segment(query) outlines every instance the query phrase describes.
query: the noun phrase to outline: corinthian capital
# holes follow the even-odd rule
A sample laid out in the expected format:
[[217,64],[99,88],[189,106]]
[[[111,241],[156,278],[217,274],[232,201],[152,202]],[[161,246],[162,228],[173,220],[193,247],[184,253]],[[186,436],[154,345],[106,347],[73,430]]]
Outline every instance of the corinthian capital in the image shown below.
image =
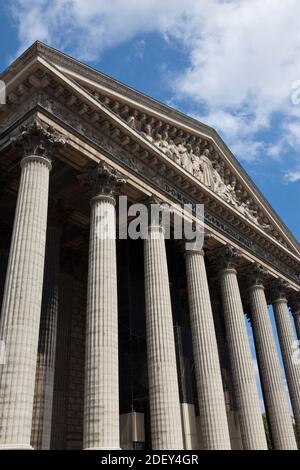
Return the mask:
[[295,292],[289,296],[288,300],[289,304],[289,308],[290,307],[293,314],[296,315],[300,315],[300,290],[299,292]]
[[127,180],[123,175],[110,165],[102,160],[95,168],[91,169],[78,177],[81,182],[86,186],[90,187],[91,195],[94,196],[103,195],[110,196],[114,197],[119,191],[122,185],[126,184]]
[[236,268],[239,264],[242,257],[240,251],[233,246],[229,244],[226,245],[211,252],[208,256],[211,261],[216,264],[219,269],[232,269]]
[[268,294],[268,297],[271,303],[273,303],[278,300],[283,299],[281,300],[286,300],[290,287],[288,283],[285,280],[281,279],[277,279],[270,283]]
[[250,287],[257,285],[264,286],[264,285],[266,281],[269,276],[269,274],[266,268],[260,264],[258,263],[254,263],[253,265],[249,266],[245,272],[246,278],[246,284]]
[[44,125],[36,120],[29,124],[23,125],[19,128],[19,132],[11,138],[11,142],[14,146],[23,148],[24,156],[33,156],[50,158],[54,148],[65,145],[66,141],[64,137],[53,128],[50,126]]

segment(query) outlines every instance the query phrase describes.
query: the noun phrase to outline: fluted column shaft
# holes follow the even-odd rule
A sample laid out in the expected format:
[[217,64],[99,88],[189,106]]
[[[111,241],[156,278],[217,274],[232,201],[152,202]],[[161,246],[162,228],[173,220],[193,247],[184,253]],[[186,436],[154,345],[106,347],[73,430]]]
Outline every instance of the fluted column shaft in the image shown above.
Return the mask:
[[60,244],[61,230],[53,226],[48,226],[47,233],[43,291],[41,315],[39,340],[35,386],[35,394],[33,414],[31,442],[34,449],[45,450],[50,449],[51,435],[52,409],[54,386],[55,357],[57,325],[58,301],[58,285],[59,263]]
[[274,449],[297,449],[287,398],[284,387],[282,375],[270,318],[263,285],[259,283],[255,283],[249,290],[249,294],[252,318],[252,323],[258,362],[268,420]]
[[5,286],[1,319],[0,338],[5,343],[6,355],[6,363],[1,366],[0,389],[0,448],[30,448],[30,442],[33,406],[38,340],[42,296],[47,217],[50,162],[47,158],[35,156],[26,156],[21,163],[22,170],[20,182]]
[[8,257],[8,251],[4,250],[3,249],[2,251],[0,247],[0,318],[1,320],[1,314],[3,295],[4,289],[6,276]]
[[260,406],[249,341],[245,323],[243,307],[240,294],[237,278],[237,271],[233,268],[224,268],[220,274],[220,279],[223,307],[226,331],[230,360],[234,390],[238,411],[240,423],[242,441],[244,450],[267,449],[267,445]]
[[297,342],[291,321],[291,318],[286,298],[279,298],[273,301],[273,308],[278,334],[285,371],[290,397],[298,434],[300,437],[300,361],[297,356],[297,352],[295,345]]
[[84,417],[84,449],[120,449],[119,434],[119,385],[118,362],[118,316],[117,293],[116,244],[115,236],[116,232],[115,198],[101,194],[91,200],[90,234],[87,303],[86,342],[85,382]]
[[204,257],[204,253],[201,251],[186,250],[186,267],[190,317],[197,386],[202,440],[204,449],[212,450],[225,449],[231,449],[222,380],[215,331]]
[[293,312],[293,315],[295,326],[296,331],[298,340],[300,341],[300,308]]
[[150,413],[152,445],[152,449],[183,449],[183,443],[179,395],[175,348],[171,303],[167,262],[163,229],[158,226],[151,226],[148,237],[144,242],[144,261],[145,283],[146,317],[147,351],[149,386]]

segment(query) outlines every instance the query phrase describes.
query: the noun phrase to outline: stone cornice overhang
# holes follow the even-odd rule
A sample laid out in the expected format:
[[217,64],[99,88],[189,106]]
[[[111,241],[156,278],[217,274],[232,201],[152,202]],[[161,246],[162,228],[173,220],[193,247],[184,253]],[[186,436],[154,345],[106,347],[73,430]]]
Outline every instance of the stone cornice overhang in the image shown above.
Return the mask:
[[98,85],[108,94],[113,94],[115,98],[119,99],[125,102],[126,100],[137,108],[143,109],[147,110],[150,114],[157,114],[157,117],[186,129],[191,132],[199,131],[202,136],[212,140],[214,143],[232,165],[235,171],[238,170],[239,174],[243,176],[244,181],[249,190],[254,192],[260,202],[271,212],[271,216],[277,223],[280,230],[293,242],[294,248],[300,255],[300,245],[288,228],[276,213],[259,189],[248,175],[217,132],[212,128],[160,102],[137,91],[130,87],[119,82],[89,66],[83,64],[77,60],[55,49],[49,47],[38,41],[33,46],[24,53],[24,59],[35,54],[40,54],[51,62],[69,76],[82,84],[87,84],[88,80]]
[[263,206],[266,212],[279,232],[284,235],[295,252],[300,255],[300,246],[298,242],[250,178],[226,145],[214,129],[159,102],[101,73],[89,66],[87,66],[61,52],[47,46],[41,42],[37,41],[14,62],[11,66],[6,69],[1,76],[4,81],[9,82],[19,68],[26,68],[30,62],[36,58],[46,58],[58,71],[62,70],[65,77],[67,73],[74,80],[83,84],[88,80],[92,80],[94,84],[99,84],[107,94],[113,94],[124,102],[127,100],[137,108],[145,107],[149,113],[156,114],[167,122],[173,123],[194,133],[199,131],[199,135],[210,140],[222,154],[226,161],[233,171],[238,173],[246,188],[259,206]]
[[[216,207],[220,207],[223,212],[225,211],[231,217],[237,216],[240,220],[244,219],[243,224],[246,229],[246,233],[253,230],[257,233],[271,245],[277,245],[278,253],[282,252],[297,264],[299,263],[299,257],[283,246],[271,237],[242,216],[240,213],[236,214],[234,209],[231,207],[208,188],[204,186],[189,173],[166,156],[156,147],[146,140],[137,132],[131,128],[97,100],[76,83],[67,77],[54,66],[40,57],[35,56],[32,60],[28,60],[20,72],[14,69],[14,73],[9,73],[10,78],[7,82],[8,90],[8,95],[14,96],[14,88],[18,87],[27,76],[42,68],[48,74],[56,79],[91,108],[98,112],[108,120],[103,122],[110,122],[109,126],[113,132],[116,128],[121,129],[121,137],[130,136],[131,141],[138,143],[140,150],[144,149],[142,153],[144,161],[157,168],[157,172],[162,171],[169,170],[169,177],[177,187],[183,184],[184,191],[188,196],[192,196],[193,202],[205,202],[208,206],[211,204]],[[37,79],[32,81],[37,87],[43,88],[42,80]],[[84,123],[84,114],[81,118]]]
[[[96,145],[95,142],[85,135],[81,134],[78,130],[68,123],[54,116],[40,103],[36,102],[35,104],[24,116],[20,116],[17,122],[12,123],[9,129],[8,129],[0,135],[0,152],[5,148],[10,146],[10,135],[14,133],[21,123],[23,123],[27,120],[31,121],[33,118],[37,118],[42,121],[57,128],[60,133],[64,133],[68,139],[68,146],[74,146],[76,150],[93,158],[93,161],[99,161],[99,154],[101,158],[106,157],[111,161],[111,159],[115,160],[118,165],[120,165],[120,161],[103,146],[100,150],[100,155],[97,151],[93,151],[93,149],[99,149],[99,145]],[[299,291],[299,283],[295,281],[294,277],[289,275],[277,266],[274,266],[270,263],[262,258],[262,261],[266,268],[268,268],[271,276],[275,278],[278,276],[288,281],[292,290]],[[214,226],[208,228],[213,232],[214,237],[221,243],[225,243],[228,242],[228,237],[224,237],[222,233],[217,233]],[[257,261],[257,254],[254,253],[255,257],[251,256],[251,252],[247,253],[243,248],[243,252],[245,259],[248,259],[248,262],[253,262]],[[239,245],[236,240],[231,241],[238,247]],[[163,198],[166,202],[171,203],[170,198],[166,200],[164,196]],[[82,145],[79,144],[79,138],[82,142]],[[139,179],[143,175],[138,175]],[[156,190],[160,190],[160,188],[155,188]],[[76,167],[80,169],[80,165]]]

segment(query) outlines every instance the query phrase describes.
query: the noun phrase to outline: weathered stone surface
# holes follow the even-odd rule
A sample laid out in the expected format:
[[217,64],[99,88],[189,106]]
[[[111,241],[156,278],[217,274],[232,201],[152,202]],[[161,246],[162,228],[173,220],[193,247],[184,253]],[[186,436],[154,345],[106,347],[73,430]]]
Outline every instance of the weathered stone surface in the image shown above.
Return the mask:
[[4,341],[6,352],[6,364],[1,366],[0,389],[0,448],[30,448],[30,441],[33,405],[38,341],[42,295],[44,262],[46,238],[49,174],[51,164],[47,157],[27,156],[21,162],[22,170],[15,215],[15,219],[10,251],[1,317],[0,338]]
[[239,258],[238,253],[226,248],[221,261],[220,281],[228,347],[230,359],[232,377],[240,424],[241,434],[244,450],[266,449],[267,446],[254,371],[252,357],[246,327],[243,308],[239,288],[237,277],[237,272],[235,268]]
[[292,321],[288,308],[287,299],[279,294],[273,300],[273,308],[279,340],[284,367],[293,411],[298,434],[300,437],[300,361],[297,355],[297,340],[295,336],[291,321]]
[[35,385],[35,394],[33,414],[31,443],[34,449],[41,450],[49,450],[51,441],[52,409],[54,386],[55,356],[56,348],[57,320],[59,295],[58,290],[59,259],[61,230],[56,227],[49,226],[47,230],[46,253],[45,262],[43,292],[41,314],[39,340],[36,372]]
[[270,430],[274,449],[290,450],[297,449],[297,446],[294,433],[286,395],[274,336],[265,295],[264,288],[261,280],[257,279],[249,290],[249,295],[251,308],[253,332],[255,340],[256,350],[265,402]]
[[146,316],[148,371],[152,448],[169,450],[174,449],[183,449],[183,442],[176,361],[174,335],[168,273],[164,235],[162,228],[157,225],[149,228],[149,236],[144,242],[144,255]]
[[107,165],[102,163],[87,176],[94,194],[91,203],[88,283],[87,298],[86,347],[84,422],[84,449],[120,449],[119,424],[119,383],[118,360],[118,320],[117,287],[116,242],[115,190],[117,185],[125,182]]
[[223,449],[230,449],[230,442],[223,389],[213,317],[203,252],[186,250],[186,264],[187,280],[189,299],[189,306],[194,354],[198,396],[202,443],[204,449],[212,450]]

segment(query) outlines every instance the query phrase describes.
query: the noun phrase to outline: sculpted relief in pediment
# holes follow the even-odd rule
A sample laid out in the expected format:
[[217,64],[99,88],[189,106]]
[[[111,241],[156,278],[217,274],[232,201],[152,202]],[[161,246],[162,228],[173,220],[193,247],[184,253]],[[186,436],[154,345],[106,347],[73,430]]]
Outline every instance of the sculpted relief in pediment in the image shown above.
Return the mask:
[[252,204],[246,193],[233,175],[226,172],[225,164],[219,157],[212,145],[204,146],[201,139],[191,135],[187,143],[187,136],[176,135],[173,137],[168,131],[168,126],[164,126],[162,131],[155,130],[149,122],[145,122],[138,120],[138,112],[135,112],[127,117],[126,121],[128,125],[140,133],[167,156],[191,174],[225,201],[231,205],[252,222],[267,231],[271,228],[267,220],[260,216],[258,209],[254,204]]
[[[197,135],[189,133],[179,127],[175,127],[152,116],[130,107],[103,95],[99,95],[92,90],[88,89],[94,98],[124,121],[128,126],[136,131],[171,160],[191,174],[205,186],[258,227],[269,233],[283,244],[282,239],[271,224],[265,213],[246,191],[239,178],[226,164],[224,160],[209,141]],[[97,123],[97,127],[105,134],[110,135],[109,127],[105,127],[107,120],[103,123],[97,112],[89,111],[89,107],[61,86],[58,86],[54,93],[55,99],[62,103],[69,109],[79,112],[79,121],[78,126],[83,126],[84,118]],[[113,131],[112,137],[118,139],[119,132],[116,126],[112,125]],[[5,127],[7,123],[4,119],[0,128]],[[123,138],[123,143],[131,140]],[[24,113],[24,103],[21,108]],[[46,106],[50,106],[49,99]]]

